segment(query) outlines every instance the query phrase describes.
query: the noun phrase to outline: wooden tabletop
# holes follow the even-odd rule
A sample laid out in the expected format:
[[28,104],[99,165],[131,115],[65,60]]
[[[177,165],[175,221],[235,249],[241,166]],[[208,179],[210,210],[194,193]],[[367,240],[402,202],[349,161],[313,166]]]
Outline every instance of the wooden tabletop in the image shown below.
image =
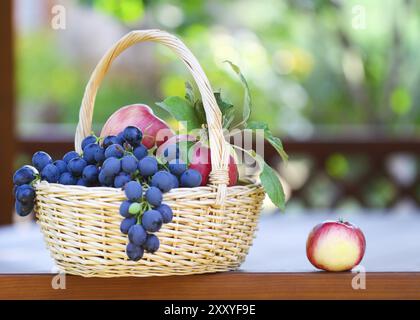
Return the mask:
[[366,273],[365,288],[354,289],[352,285],[355,274],[351,273],[327,273],[323,272],[305,273],[267,273],[229,272],[216,274],[185,276],[157,277],[137,278],[114,278],[110,279],[92,278],[84,278],[76,276],[42,275],[0,275],[0,299],[159,299],[179,300],[194,299],[219,299],[238,300],[279,299],[420,299],[420,273]]
[[58,275],[43,243],[41,235],[36,225],[28,224],[0,229],[0,299],[162,299],[338,299],[420,299],[420,214],[404,212],[390,214],[374,212],[363,214],[349,212],[343,216],[361,227],[367,239],[367,251],[359,269],[353,272],[339,273],[318,272],[307,260],[305,253],[305,243],[308,232],[316,224],[328,218],[333,220],[338,216],[315,212],[311,214],[264,215],[261,220],[257,236],[246,261],[238,272],[188,276],[155,277],[143,278],[84,278],[67,275]]

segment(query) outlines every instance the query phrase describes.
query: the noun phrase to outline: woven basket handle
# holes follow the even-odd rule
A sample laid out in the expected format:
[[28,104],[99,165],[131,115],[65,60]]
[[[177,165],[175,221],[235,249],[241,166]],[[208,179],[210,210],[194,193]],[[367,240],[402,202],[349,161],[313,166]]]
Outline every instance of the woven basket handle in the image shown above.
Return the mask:
[[94,70],[86,87],[81,105],[79,116],[79,122],[76,130],[75,139],[75,150],[81,153],[81,142],[87,135],[91,134],[91,126],[95,100],[97,92],[102,81],[109,69],[113,61],[126,49],[137,43],[148,41],[160,43],[170,48],[184,63],[192,75],[200,92],[206,116],[208,126],[212,165],[212,171],[210,175],[210,184],[218,186],[218,203],[223,202],[226,190],[226,186],[229,181],[228,172],[229,149],[223,136],[222,123],[222,116],[214,96],[213,91],[205,74],[197,60],[188,48],[176,37],[164,31],[158,30],[139,30],[130,32],[113,45],[102,58]]

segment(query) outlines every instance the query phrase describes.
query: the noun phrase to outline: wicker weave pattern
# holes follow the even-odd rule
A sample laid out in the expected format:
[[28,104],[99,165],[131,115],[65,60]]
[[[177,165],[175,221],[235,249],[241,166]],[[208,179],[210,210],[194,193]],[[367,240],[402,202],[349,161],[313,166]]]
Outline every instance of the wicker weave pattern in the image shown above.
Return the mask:
[[157,253],[145,255],[139,262],[128,261],[125,252],[127,237],[120,232],[119,227],[122,218],[118,214],[119,205],[124,198],[123,191],[111,188],[90,188],[75,186],[69,187],[56,184],[41,183],[37,187],[37,206],[38,218],[47,244],[58,267],[68,273],[86,276],[112,277],[117,276],[150,276],[201,273],[232,270],[237,269],[244,259],[250,246],[257,224],[258,215],[264,195],[263,190],[257,186],[239,186],[228,188],[228,197],[223,210],[211,208],[216,195],[210,186],[191,189],[177,189],[165,195],[164,201],[174,209],[174,221],[165,225],[157,234],[162,243]]
[[212,163],[211,185],[192,189],[182,188],[174,189],[164,195],[164,202],[171,206],[174,212],[174,219],[170,224],[165,224],[157,234],[161,242],[159,250],[153,254],[146,253],[139,262],[128,261],[125,251],[128,237],[120,233],[119,226],[122,219],[118,212],[120,204],[126,198],[120,189],[99,187],[91,188],[76,186],[67,186],[42,182],[36,185],[36,214],[47,245],[58,267],[64,272],[87,277],[148,276],[159,276],[203,273],[225,271],[237,269],[243,261],[251,245],[265,193],[260,186],[254,185],[227,187],[227,165],[229,154],[222,132],[221,115],[204,72],[192,54],[179,39],[165,32],[157,30],[132,31],[115,44],[101,60],[92,75],[85,92],[80,111],[80,116],[75,139],[76,150],[80,151],[80,142],[90,131],[95,97],[101,82],[114,59],[125,49],[138,42],[147,41],[159,42],[169,47],[182,59],[193,76],[201,93],[208,123]]

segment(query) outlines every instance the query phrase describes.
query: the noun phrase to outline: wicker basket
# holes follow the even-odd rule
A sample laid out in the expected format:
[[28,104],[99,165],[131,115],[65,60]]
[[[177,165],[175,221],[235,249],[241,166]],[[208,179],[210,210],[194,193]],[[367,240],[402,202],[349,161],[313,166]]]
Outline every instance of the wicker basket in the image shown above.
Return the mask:
[[184,188],[175,189],[164,195],[164,201],[174,210],[174,219],[157,233],[161,242],[160,250],[153,254],[146,253],[139,262],[128,261],[125,251],[128,237],[120,232],[119,227],[122,218],[118,213],[120,203],[126,198],[120,189],[100,187],[89,188],[78,186],[67,186],[42,182],[36,185],[36,212],[47,246],[60,270],[67,273],[89,277],[148,276],[182,275],[236,270],[244,260],[252,242],[265,193],[259,185],[226,187],[228,179],[227,168],[229,149],[222,134],[221,115],[208,80],[196,59],[181,41],[171,34],[158,30],[143,30],[131,32],[118,41],[103,57],[94,71],[86,88],[81,107],[78,126],[75,137],[75,149],[80,152],[81,140],[91,132],[91,125],[94,103],[97,91],[113,60],[127,48],[139,42],[148,41],[162,43],[174,51],[183,61],[193,76],[202,97],[208,125],[212,164],[209,186],[188,189]]

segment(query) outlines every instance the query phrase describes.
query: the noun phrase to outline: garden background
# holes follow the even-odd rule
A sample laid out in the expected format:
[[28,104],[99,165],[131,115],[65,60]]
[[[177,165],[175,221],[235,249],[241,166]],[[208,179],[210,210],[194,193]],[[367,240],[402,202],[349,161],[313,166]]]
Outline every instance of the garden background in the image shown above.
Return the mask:
[[[32,152],[41,149],[60,156],[71,147],[83,90],[90,74],[102,54],[121,36],[132,29],[161,28],[179,35],[198,58],[215,89],[221,89],[224,96],[237,106],[242,104],[243,90],[236,76],[223,61],[230,60],[239,65],[250,85],[254,108],[250,118],[267,122],[276,134],[281,137],[290,156],[289,164],[282,164],[271,148],[266,148],[266,157],[279,171],[288,199],[288,212],[303,212],[306,208],[319,209],[337,208],[356,211],[360,208],[382,209],[391,207],[393,211],[417,211],[420,203],[419,162],[420,104],[418,56],[420,32],[419,1],[407,0],[337,1],[307,0],[263,1],[241,0],[226,1],[77,0],[15,0],[13,4],[13,20],[7,19],[8,5],[1,9],[2,23],[2,43],[6,49],[1,56],[5,67],[2,71],[2,129],[11,142],[6,143],[14,166],[2,165],[1,193],[5,203],[12,204],[10,178],[14,168],[29,162]],[[98,95],[94,117],[96,133],[112,112],[124,105],[141,102],[151,105],[159,116],[169,120],[168,114],[154,104],[170,95],[184,95],[184,82],[190,78],[182,64],[165,48],[146,44],[130,49],[113,67]],[[65,29],[54,28],[54,18],[61,7],[65,9]],[[11,211],[2,211],[2,223],[11,222]],[[267,200],[267,209],[273,208]]]

